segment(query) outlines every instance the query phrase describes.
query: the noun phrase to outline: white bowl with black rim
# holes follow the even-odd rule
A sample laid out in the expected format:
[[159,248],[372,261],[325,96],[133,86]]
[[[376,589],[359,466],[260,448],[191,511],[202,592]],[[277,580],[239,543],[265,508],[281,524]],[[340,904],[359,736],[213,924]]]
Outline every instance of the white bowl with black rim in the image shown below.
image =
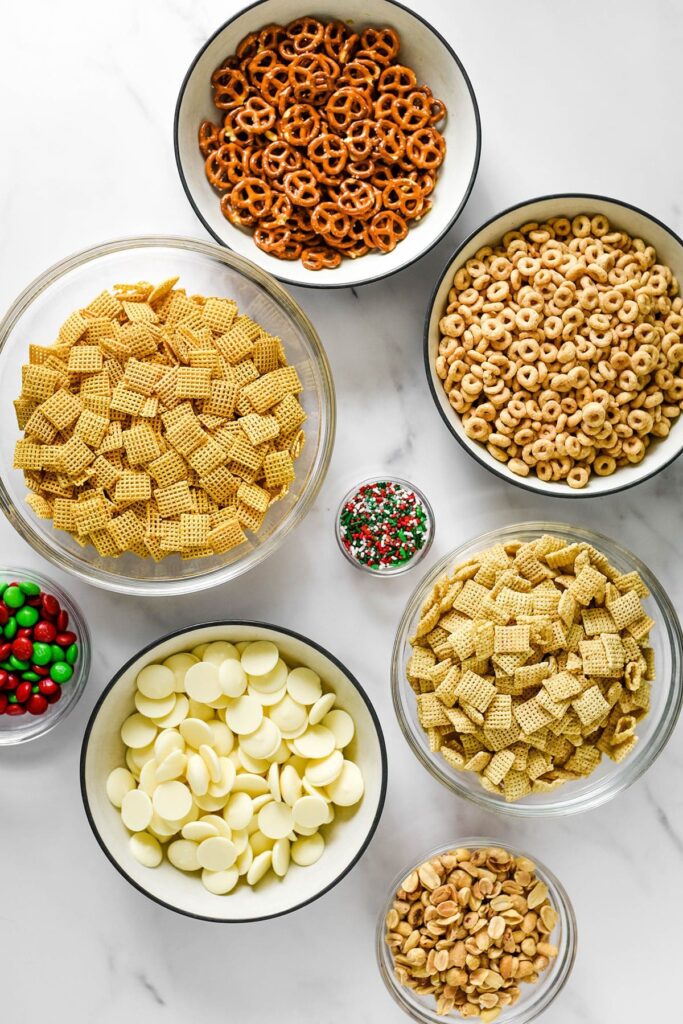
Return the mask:
[[652,215],[628,203],[604,196],[580,193],[569,193],[544,196],[518,203],[491,218],[473,232],[456,250],[448,261],[435,287],[427,310],[424,334],[424,359],[428,382],[436,407],[449,430],[465,450],[481,465],[505,481],[539,494],[570,498],[588,498],[613,493],[630,488],[655,475],[675,460],[683,449],[683,424],[675,422],[668,437],[653,440],[640,464],[619,467],[611,476],[591,475],[586,488],[575,489],[562,482],[546,482],[531,474],[522,478],[490,455],[485,446],[466,435],[461,417],[452,408],[435,367],[441,335],[438,324],[444,315],[455,272],[482,247],[497,244],[505,233],[531,221],[543,222],[551,217],[605,214],[614,228],[621,229],[655,247],[659,262],[669,265],[677,279],[683,281],[683,242],[672,229]]
[[[174,142],[176,161],[183,188],[197,216],[215,240],[260,265],[272,275],[289,284],[314,287],[351,287],[382,279],[412,264],[437,244],[455,222],[469,197],[477,173],[481,147],[480,119],[475,93],[462,63],[446,39],[418,14],[392,0],[331,0],[313,9],[303,0],[259,0],[225,22],[199,50],[182,82],[175,111]],[[338,268],[309,271],[298,261],[283,261],[258,249],[249,231],[235,226],[222,215],[219,195],[206,179],[204,161],[198,147],[197,134],[202,120],[215,120],[219,113],[212,102],[211,75],[245,35],[273,23],[285,25],[297,18],[311,13],[323,20],[339,19],[353,25],[354,30],[371,26],[392,26],[402,39],[399,60],[415,70],[419,83],[427,83],[435,96],[443,100],[448,110],[445,126],[438,126],[446,141],[446,156],[440,170],[429,215],[411,226],[407,236],[389,253],[372,252],[355,260],[345,258]]]
[[[366,851],[378,825],[384,803],[387,784],[387,760],[382,728],[371,702],[359,682],[339,660],[315,642],[282,627],[250,621],[231,620],[186,627],[153,642],[125,663],[105,688],[90,717],[82,744],[80,764],[81,791],[86,815],[96,839],[111,864],[134,888],[164,907],[191,917],[222,923],[237,923],[278,917],[305,906],[329,891],[349,873]],[[325,852],[314,865],[304,868],[292,864],[283,880],[269,873],[255,888],[242,884],[226,896],[214,895],[204,888],[197,874],[187,874],[173,867],[166,859],[155,869],[145,868],[130,854],[129,835],[119,813],[106,796],[106,779],[113,768],[126,764],[120,731],[123,721],[133,712],[137,673],[146,665],[202,644],[220,640],[231,642],[269,640],[277,645],[285,662],[309,667],[319,674],[326,688],[336,693],[338,705],[353,717],[356,733],[347,751],[363,773],[365,789],[361,802],[352,808],[339,807],[333,824],[321,828],[326,842]]]

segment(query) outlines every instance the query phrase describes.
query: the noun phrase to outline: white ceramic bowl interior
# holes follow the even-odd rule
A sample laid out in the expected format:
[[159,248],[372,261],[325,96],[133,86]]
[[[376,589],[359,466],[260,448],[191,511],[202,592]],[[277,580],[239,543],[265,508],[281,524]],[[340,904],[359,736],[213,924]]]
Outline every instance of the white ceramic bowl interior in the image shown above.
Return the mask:
[[[300,636],[264,624],[231,622],[202,625],[167,637],[128,662],[110,683],[94,709],[85,734],[81,756],[81,790],[88,819],[101,848],[118,871],[141,892],[172,910],[214,921],[231,922],[277,917],[311,902],[340,881],[366,850],[379,821],[385,797],[387,769],[384,742],[379,722],[365,694],[343,666],[327,653]],[[356,734],[348,750],[364,776],[365,792],[360,804],[350,808],[338,808],[334,823],[321,829],[327,843],[319,862],[305,869],[292,864],[283,881],[270,874],[256,887],[241,885],[225,897],[211,894],[203,886],[198,876],[179,871],[165,859],[157,869],[146,869],[135,860],[128,849],[129,834],[121,821],[120,812],[110,804],[105,791],[106,778],[113,768],[124,764],[124,747],[119,734],[122,723],[132,710],[136,676],[143,666],[204,643],[220,640],[231,641],[269,639],[277,644],[285,661],[310,667],[320,675],[324,684],[338,695],[338,706],[348,711],[356,724]]]
[[516,205],[488,221],[467,239],[450,260],[437,286],[428,311],[425,329],[425,357],[427,376],[435,402],[444,421],[461,445],[484,466],[502,478],[521,487],[538,493],[571,498],[591,497],[628,488],[657,473],[679,455],[683,446],[683,425],[676,423],[667,437],[653,441],[641,463],[620,468],[612,475],[605,477],[591,476],[586,487],[578,491],[561,482],[543,482],[531,473],[528,477],[517,476],[490,455],[484,446],[466,437],[460,416],[452,409],[435,368],[440,338],[439,322],[443,315],[455,272],[483,246],[497,244],[505,233],[531,221],[543,221],[551,217],[564,216],[571,218],[581,213],[605,214],[614,228],[626,230],[632,237],[639,237],[656,248],[659,261],[669,265],[678,279],[683,280],[683,242],[665,225],[643,211],[614,199],[594,195],[567,194],[536,199]]
[[[324,478],[334,442],[335,412],[334,389],[325,353],[311,322],[284,289],[260,268],[213,243],[175,237],[151,236],[113,241],[79,253],[49,269],[19,296],[0,324],[0,376],[5,400],[0,410],[0,508],[31,547],[53,563],[92,584],[118,592],[154,596],[192,592],[232,579],[254,566],[275,550],[310,507]],[[29,342],[52,345],[66,316],[115,283],[148,280],[154,282],[177,275],[189,293],[233,297],[241,310],[283,341],[289,362],[296,367],[305,389],[299,397],[308,417],[305,424],[306,442],[295,467],[297,476],[285,498],[271,505],[259,534],[248,533],[246,541],[225,554],[201,559],[186,559],[174,554],[158,563],[128,553],[116,558],[100,556],[92,545],[82,548],[68,532],[53,529],[52,521],[39,519],[25,501],[27,490],[22,471],[13,468],[14,444],[20,436],[12,401],[21,392],[22,364],[27,363]]]
[[[292,284],[325,287],[349,287],[388,276],[418,259],[446,233],[466,202],[476,174],[480,150],[480,126],[475,96],[465,71],[449,44],[417,14],[390,0],[328,0],[313,8],[303,0],[261,0],[227,22],[201,49],[194,60],[180,90],[174,128],[176,159],[185,191],[200,220],[215,239],[257,263],[273,275]],[[371,253],[357,260],[344,259],[336,270],[307,271],[299,261],[281,261],[257,248],[249,231],[235,227],[221,214],[219,196],[206,179],[204,164],[197,142],[198,127],[204,119],[216,121],[222,114],[213,106],[210,79],[213,71],[247,34],[271,23],[287,24],[296,18],[310,13],[323,20],[338,19],[351,23],[356,31],[369,25],[391,26],[401,35],[400,61],[415,69],[419,83],[428,83],[435,96],[445,101],[448,111],[445,127],[439,126],[446,139],[447,153],[441,168],[429,215],[411,228],[406,238],[387,254]]]

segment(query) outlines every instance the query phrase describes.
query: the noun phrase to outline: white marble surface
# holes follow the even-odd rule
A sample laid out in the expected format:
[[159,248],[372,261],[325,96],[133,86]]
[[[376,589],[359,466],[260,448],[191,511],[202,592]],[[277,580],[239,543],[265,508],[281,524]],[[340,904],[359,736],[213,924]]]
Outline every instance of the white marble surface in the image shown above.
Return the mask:
[[[392,469],[422,485],[437,509],[438,529],[429,564],[455,544],[492,525],[532,518],[571,520],[618,536],[647,561],[683,609],[681,514],[683,460],[635,491],[595,501],[541,500],[502,483],[469,460],[447,433],[430,400],[421,363],[422,319],[433,280],[456,242],[486,217],[511,202],[553,190],[601,191],[639,204],[681,231],[683,220],[678,66],[683,38],[683,13],[675,0],[575,0],[570,4],[490,0],[486,5],[420,0],[419,10],[450,39],[471,75],[481,106],[484,140],[480,173],[468,207],[448,239],[410,271],[354,294],[301,291],[297,297],[316,324],[330,354],[339,400],[338,440],[327,482],[304,527],[266,564],[234,584],[187,599],[138,601],[75,585],[74,591],[88,610],[97,653],[89,687],[74,714],[45,741],[0,752],[0,952],[3,1019],[7,1024],[157,1022],[205,1021],[360,1024],[404,1019],[384,991],[374,961],[373,928],[386,885],[403,863],[435,844],[478,830],[518,842],[554,868],[573,898],[581,932],[576,967],[564,993],[544,1018],[550,1024],[635,1024],[678,1014],[683,841],[681,726],[648,776],[606,808],[567,820],[522,824],[476,810],[444,791],[415,761],[398,730],[389,698],[388,661],[398,617],[417,576],[382,582],[358,574],[338,555],[332,533],[333,509],[345,487],[367,472]],[[174,915],[140,897],[108,864],[91,835],[81,807],[77,772],[81,736],[91,708],[113,671],[143,643],[167,630],[224,614],[267,619],[309,633],[347,662],[371,693],[385,729],[390,765],[389,800],[377,835],[366,857],[330,896],[292,917],[239,928],[213,926]],[[172,157],[172,111],[183,72],[203,40],[239,6],[231,0],[120,0],[115,4],[37,0],[6,6],[0,84],[2,234],[0,307],[49,264],[86,245],[126,234],[157,232],[205,237],[183,194]],[[39,562],[4,521],[0,525],[0,551],[31,566]]]

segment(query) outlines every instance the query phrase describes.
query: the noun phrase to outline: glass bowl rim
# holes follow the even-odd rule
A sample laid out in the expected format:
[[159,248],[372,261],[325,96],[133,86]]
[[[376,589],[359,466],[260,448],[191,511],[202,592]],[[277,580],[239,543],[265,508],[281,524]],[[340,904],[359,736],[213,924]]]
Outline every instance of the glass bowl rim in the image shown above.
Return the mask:
[[0,355],[11,332],[35,300],[52,285],[70,272],[106,256],[133,249],[176,248],[224,264],[248,279],[267,294],[291,319],[309,347],[321,378],[322,400],[320,404],[320,440],[315,453],[307,487],[271,536],[234,563],[179,579],[142,581],[107,573],[77,559],[72,553],[56,549],[48,540],[48,534],[19,513],[0,475],[0,509],[23,539],[50,563],[81,580],[110,592],[151,597],[188,594],[225,583],[254,568],[277,549],[291,531],[300,524],[314,502],[324,481],[333,449],[336,425],[336,398],[330,365],[319,335],[303,309],[278,281],[251,261],[213,242],[207,242],[184,236],[151,234],[122,237],[85,248],[53,264],[30,283],[15,299],[0,322]]
[[503,1012],[499,1018],[502,1024],[528,1024],[546,1010],[564,988],[573,968],[577,953],[578,927],[572,902],[563,884],[545,864],[533,855],[520,848],[517,843],[481,835],[457,837],[448,844],[442,844],[432,849],[416,861],[414,860],[395,876],[379,912],[375,934],[375,949],[379,970],[387,990],[398,1005],[415,1020],[428,1024],[438,1021],[457,1021],[465,1019],[451,1014],[439,1018],[434,1011],[415,1003],[411,991],[398,983],[393,972],[393,960],[384,939],[386,916],[400,884],[405,877],[420,864],[437,856],[460,847],[469,848],[492,847],[502,849],[516,856],[523,856],[534,863],[540,879],[548,885],[551,899],[560,916],[562,930],[558,956],[551,970],[543,973],[535,1004],[528,1007],[530,1014],[514,1015],[515,1007],[510,1007],[511,1014]]
[[[638,556],[607,535],[565,522],[525,521],[504,526],[476,535],[445,554],[421,579],[409,597],[398,626],[392,651],[391,672],[392,703],[400,728],[413,753],[429,773],[453,793],[481,807],[511,817],[542,818],[583,812],[606,803],[636,781],[649,769],[665,747],[677,722],[683,702],[683,633],[678,616],[668,595],[656,576]],[[410,624],[429,587],[458,559],[505,539],[512,539],[521,533],[552,534],[558,531],[592,544],[609,555],[610,550],[626,560],[643,578],[662,616],[666,630],[664,640],[669,647],[671,662],[670,676],[666,682],[668,690],[663,707],[641,759],[635,762],[627,758],[604,777],[595,791],[578,796],[562,795],[568,787],[560,787],[553,802],[543,805],[505,802],[480,787],[471,789],[447,772],[435,754],[427,754],[418,743],[404,706],[407,685],[402,666],[403,651],[407,643]]]
[[51,715],[47,712],[43,715],[35,718],[35,731],[27,731],[23,736],[19,730],[15,733],[10,729],[6,732],[0,733],[0,748],[20,745],[43,737],[68,716],[81,698],[90,673],[91,655],[91,638],[86,619],[77,601],[58,583],[43,574],[41,570],[36,570],[16,565],[3,565],[0,570],[3,575],[7,574],[14,578],[21,578],[34,581],[55,594],[76,623],[81,657],[70,683],[69,699],[63,703],[61,701],[55,705],[55,713]]
[[[436,529],[436,522],[433,507],[421,489],[416,485],[407,479],[392,473],[371,475],[365,477],[346,490],[336,509],[334,524],[335,539],[341,552],[349,563],[357,569],[362,571],[375,578],[390,578],[402,575],[415,567],[424,560],[432,545]],[[344,506],[358,491],[361,487],[379,482],[382,480],[399,484],[408,489],[413,491],[425,508],[429,522],[429,530],[426,542],[420,550],[406,563],[399,567],[384,571],[377,571],[356,561],[346,550],[341,540],[339,525],[341,513]]]

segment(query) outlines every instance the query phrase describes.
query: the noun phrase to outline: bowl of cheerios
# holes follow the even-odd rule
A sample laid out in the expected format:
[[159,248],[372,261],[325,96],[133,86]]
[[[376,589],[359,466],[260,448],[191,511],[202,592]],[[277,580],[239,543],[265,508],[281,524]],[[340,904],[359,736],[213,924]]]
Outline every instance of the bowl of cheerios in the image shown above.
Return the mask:
[[381,279],[409,265],[433,247],[452,225],[468,199],[477,171],[480,152],[480,125],[476,99],[466,71],[448,42],[416,13],[391,0],[328,2],[323,16],[299,0],[261,0],[231,18],[203,45],[187,72],[178,96],[174,129],[176,160],[183,187],[198,217],[217,241],[257,262],[276,277],[293,284],[317,287],[347,287]]
[[567,497],[589,497],[626,489],[656,474],[681,454],[683,430],[677,423],[683,401],[683,305],[678,283],[683,273],[683,242],[671,229],[651,215],[622,201],[594,195],[562,194],[519,203],[479,227],[454,253],[436,286],[425,322],[424,355],[429,385],[437,408],[453,436],[480,464],[507,481],[539,493]]

